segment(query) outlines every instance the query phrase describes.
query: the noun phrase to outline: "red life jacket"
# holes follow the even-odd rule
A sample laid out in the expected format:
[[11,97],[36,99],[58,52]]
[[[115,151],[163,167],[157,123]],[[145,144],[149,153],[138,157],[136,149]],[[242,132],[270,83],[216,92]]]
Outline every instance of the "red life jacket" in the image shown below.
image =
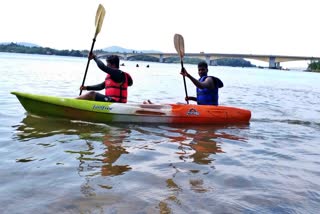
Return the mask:
[[128,79],[130,75],[128,73],[124,72],[125,76],[125,81],[122,83],[118,83],[114,81],[111,79],[109,74],[107,74],[107,76],[105,80],[105,95],[112,98],[115,102],[125,103],[127,102],[127,98],[128,92],[127,94],[128,83]]

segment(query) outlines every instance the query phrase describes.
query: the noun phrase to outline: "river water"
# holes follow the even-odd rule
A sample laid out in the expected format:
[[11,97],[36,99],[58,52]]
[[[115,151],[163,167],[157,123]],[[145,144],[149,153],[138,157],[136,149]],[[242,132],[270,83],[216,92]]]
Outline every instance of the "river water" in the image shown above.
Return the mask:
[[[210,67],[208,73],[222,79],[225,85],[220,91],[220,104],[248,109],[252,111],[252,118],[249,125],[235,126],[209,126],[125,124],[101,124],[52,118],[42,118],[27,114],[11,91],[19,91],[56,96],[73,97],[78,96],[87,60],[82,58],[0,53],[0,76],[1,80],[0,105],[0,213],[183,213],[317,213],[320,207],[320,83],[320,74],[292,70],[288,71],[250,68]],[[129,90],[129,102],[140,103],[147,98],[157,103],[169,103],[184,102],[184,89],[179,64],[167,64],[124,61],[125,65],[121,68],[131,74],[135,83]],[[91,62],[85,84],[93,84],[101,82],[105,75]],[[184,65],[192,75],[197,75],[196,65]],[[187,80],[188,95],[195,95],[195,87]]]

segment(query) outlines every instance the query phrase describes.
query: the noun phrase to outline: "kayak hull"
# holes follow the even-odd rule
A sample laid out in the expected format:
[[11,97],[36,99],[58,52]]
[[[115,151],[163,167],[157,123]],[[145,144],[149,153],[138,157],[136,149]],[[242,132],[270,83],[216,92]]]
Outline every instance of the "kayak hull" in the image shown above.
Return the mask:
[[137,123],[156,123],[179,124],[226,124],[249,123],[251,116],[251,112],[248,110],[239,108],[224,106],[209,106],[197,105],[175,104],[164,104],[160,105],[156,104],[130,104],[103,102],[92,101],[41,95],[31,94],[19,92],[10,92],[15,95],[16,95],[20,102],[27,112],[41,116],[45,116],[56,117],[87,121],[107,123],[114,122]]

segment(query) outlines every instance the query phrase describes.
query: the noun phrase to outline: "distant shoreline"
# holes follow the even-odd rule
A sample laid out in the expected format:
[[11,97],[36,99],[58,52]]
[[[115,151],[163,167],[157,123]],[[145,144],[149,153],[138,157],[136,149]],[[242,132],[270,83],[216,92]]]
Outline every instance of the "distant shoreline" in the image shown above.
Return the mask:
[[[46,47],[34,46],[26,46],[15,43],[9,43],[5,44],[0,44],[0,52],[15,53],[35,54],[48,55],[66,56],[77,57],[87,57],[89,52],[88,50],[58,50]],[[239,58],[233,59],[219,59],[215,61],[215,66],[222,66],[243,67],[257,67],[250,62]],[[146,55],[139,55],[133,56],[128,58],[129,61],[140,61],[155,62],[159,62],[158,58]],[[183,59],[185,64],[198,64],[203,59],[193,58],[187,58]],[[180,57],[170,57],[165,59],[164,58],[164,63],[180,63]],[[95,50],[95,52],[98,55],[108,54],[109,52],[102,50]]]

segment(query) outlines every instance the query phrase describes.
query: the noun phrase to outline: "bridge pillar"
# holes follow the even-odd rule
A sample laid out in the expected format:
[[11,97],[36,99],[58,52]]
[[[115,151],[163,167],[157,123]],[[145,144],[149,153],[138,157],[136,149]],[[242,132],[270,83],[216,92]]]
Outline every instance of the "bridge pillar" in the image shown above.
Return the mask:
[[160,54],[159,61],[161,63],[163,63],[163,54]]
[[127,61],[127,54],[125,52],[123,56],[125,61],[126,59]]
[[211,63],[212,66],[217,66],[218,65],[217,60],[212,60]]
[[269,68],[280,69],[281,68],[280,63],[281,62],[276,62],[276,57],[272,56],[270,56],[269,59]]
[[205,59],[208,65],[211,65],[210,58],[210,56],[208,55],[206,55]]
[[276,68],[276,63],[275,59],[277,59],[273,56],[270,56],[269,59],[269,68]]

